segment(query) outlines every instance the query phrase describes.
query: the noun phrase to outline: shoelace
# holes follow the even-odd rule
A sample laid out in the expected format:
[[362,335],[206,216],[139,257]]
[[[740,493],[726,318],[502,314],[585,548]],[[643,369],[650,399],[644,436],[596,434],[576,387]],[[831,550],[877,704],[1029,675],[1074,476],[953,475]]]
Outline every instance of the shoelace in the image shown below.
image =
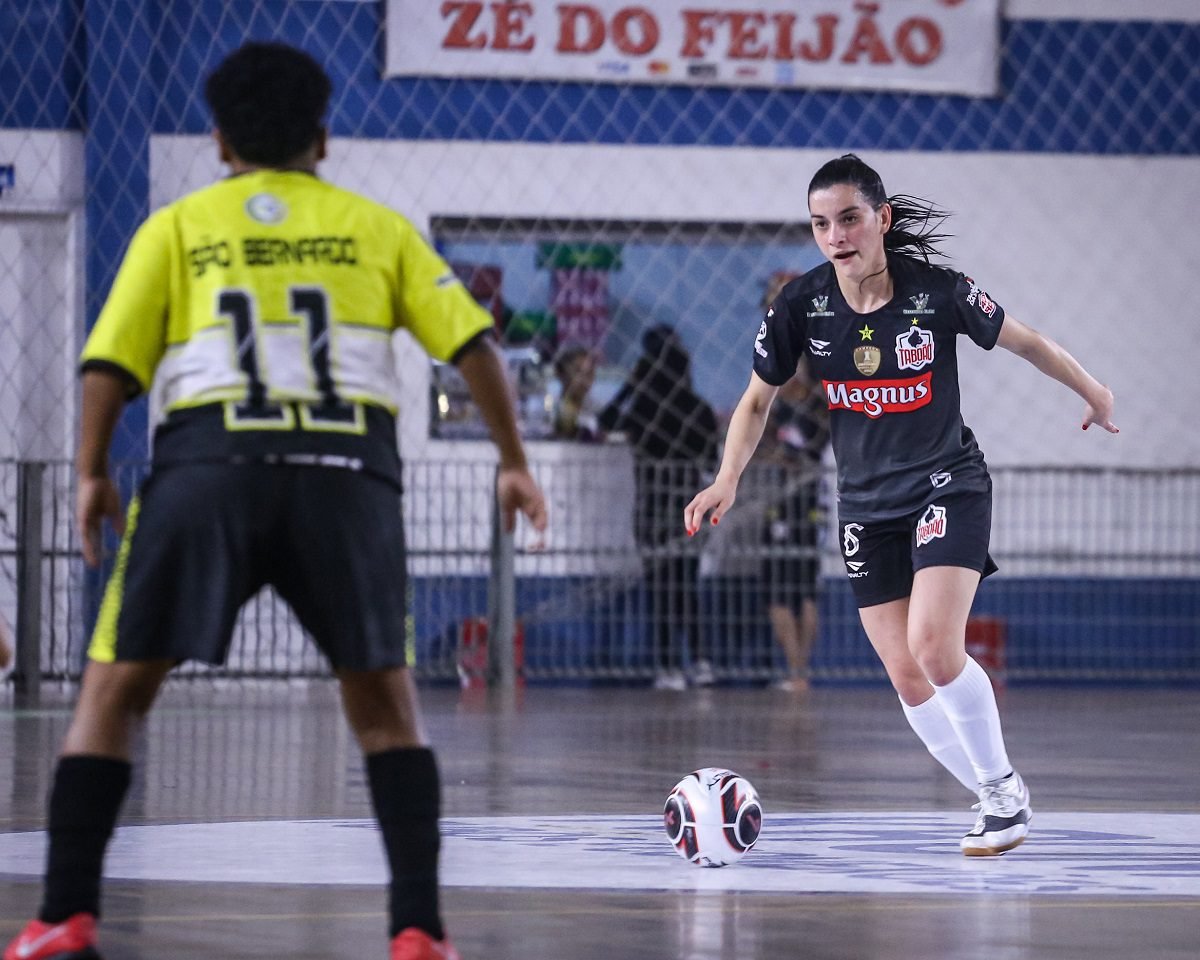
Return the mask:
[[[1022,799],[1019,793],[1013,794],[1007,786],[1008,781],[1004,781],[994,784],[986,784],[980,788],[980,819],[988,814],[999,817],[1006,818],[1016,815],[1022,807]],[[1015,778],[1012,786],[1016,787]]]

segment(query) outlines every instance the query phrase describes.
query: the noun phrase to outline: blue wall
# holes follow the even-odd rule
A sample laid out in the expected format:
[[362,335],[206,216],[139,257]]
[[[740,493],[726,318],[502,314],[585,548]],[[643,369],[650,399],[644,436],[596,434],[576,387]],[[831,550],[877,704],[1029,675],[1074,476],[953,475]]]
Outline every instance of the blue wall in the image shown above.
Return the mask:
[[[409,139],[456,139],[919,150],[999,150],[1131,154],[1194,154],[1200,151],[1200,73],[1195,69],[1200,25],[1144,22],[1006,21],[1002,28],[1001,96],[989,99],[876,92],[732,89],[472,80],[381,80],[383,3],[313,2],[309,0],[206,0],[186,4],[149,0],[7,0],[0,8],[4,56],[0,61],[0,86],[10,98],[0,106],[0,127],[83,128],[83,84],[99,97],[113,99],[112,77],[95,67],[121,62],[127,48],[129,68],[151,74],[158,94],[152,128],[160,133],[204,132],[209,126],[197,82],[227,52],[247,38],[280,39],[305,47],[327,64],[337,88],[331,120],[334,134]],[[82,55],[84,44],[89,51],[85,76]]]
[[[1196,624],[1200,622],[1200,582],[1194,579],[1034,578],[991,578],[981,585],[972,616],[998,618],[1003,625],[1009,682],[1067,680],[1074,682],[1150,679],[1200,684],[1200,646],[1196,641]],[[639,585],[599,592],[595,581],[584,577],[519,580],[516,610],[524,614],[525,660],[535,678],[580,675],[586,670],[633,671],[647,677],[654,667],[652,645],[645,626],[646,600]],[[783,664],[759,605],[754,602],[754,584],[746,580],[701,580],[701,619],[704,636],[719,664],[750,671]],[[482,577],[415,578],[413,590],[418,662],[445,662],[452,654],[456,626],[465,618],[486,614],[486,582]],[[848,582],[840,578],[825,578],[820,591],[820,634],[812,664],[820,674],[842,679],[885,679],[881,668],[861,628]],[[538,617],[535,611],[549,603],[555,610],[571,607],[570,617]],[[720,651],[735,651],[729,660]]]

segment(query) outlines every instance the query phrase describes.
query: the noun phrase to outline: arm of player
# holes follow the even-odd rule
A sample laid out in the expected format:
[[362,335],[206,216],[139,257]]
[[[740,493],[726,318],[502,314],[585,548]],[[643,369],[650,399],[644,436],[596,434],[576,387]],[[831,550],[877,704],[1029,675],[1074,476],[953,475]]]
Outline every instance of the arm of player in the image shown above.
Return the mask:
[[997,344],[1027,360],[1043,373],[1068,387],[1078,394],[1086,403],[1082,424],[1084,431],[1094,422],[1115,435],[1120,430],[1111,422],[1114,400],[1112,392],[1085,370],[1073,356],[1056,342],[1009,315],[1005,315]]
[[117,373],[104,370],[87,370],[82,377],[81,429],[76,462],[77,485],[76,508],[76,522],[85,562],[92,567],[98,566],[101,556],[101,532],[103,519],[107,518],[119,535],[124,531],[124,519],[118,492],[110,476],[108,459],[113,432],[125,404],[129,391],[128,380]]
[[542,533],[547,527],[547,510],[542,492],[529,472],[524,450],[517,428],[512,393],[498,352],[489,336],[480,336],[462,351],[455,361],[499,451],[500,465],[497,481],[497,496],[502,512],[505,530],[511,532],[514,528],[516,510],[523,512],[537,531]]
[[685,528],[689,536],[698,532],[706,514],[712,511],[711,521],[715,526],[735,502],[738,483],[745,468],[760,442],[771,405],[779,388],[767,383],[752,371],[750,381],[732,416],[726,436],[722,461],[714,482],[695,496],[684,511]]

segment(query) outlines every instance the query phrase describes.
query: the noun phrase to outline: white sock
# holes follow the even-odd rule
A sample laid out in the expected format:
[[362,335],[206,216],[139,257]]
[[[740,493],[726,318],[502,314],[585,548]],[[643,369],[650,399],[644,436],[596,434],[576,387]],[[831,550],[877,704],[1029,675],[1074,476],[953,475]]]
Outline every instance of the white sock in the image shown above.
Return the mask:
[[936,695],[916,706],[911,706],[901,701],[902,708],[910,726],[924,744],[932,756],[970,792],[976,793],[978,789],[975,771]]
[[968,656],[966,664],[960,675],[944,686],[935,686],[935,696],[957,734],[960,743],[971,763],[980,784],[1007,776],[1012,770],[1006,751],[997,707],[991,682],[985,671],[975,660]]

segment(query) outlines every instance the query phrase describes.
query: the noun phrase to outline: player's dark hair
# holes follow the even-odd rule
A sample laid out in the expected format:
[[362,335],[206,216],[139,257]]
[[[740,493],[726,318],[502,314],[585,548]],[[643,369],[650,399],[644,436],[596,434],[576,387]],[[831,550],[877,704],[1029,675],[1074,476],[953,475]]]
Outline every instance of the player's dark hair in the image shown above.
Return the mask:
[[809,185],[808,194],[837,185],[847,184],[855,187],[872,208],[877,210],[886,202],[892,208],[892,224],[884,239],[885,251],[921,259],[928,264],[932,257],[943,256],[939,245],[951,235],[936,232],[936,227],[948,217],[949,213],[921,198],[905,195],[888,196],[878,173],[855,154],[847,154],[825,163],[813,177]]
[[205,94],[216,124],[230,148],[244,161],[261,166],[280,167],[292,162],[316,141],[322,129],[322,121],[332,90],[331,82],[322,67],[307,53],[285,44],[252,42],[242,46],[226,57],[207,79]]
[[580,343],[566,345],[560,349],[553,362],[555,372],[561,379],[565,379],[569,372],[571,364],[579,358],[588,356],[591,351]]

